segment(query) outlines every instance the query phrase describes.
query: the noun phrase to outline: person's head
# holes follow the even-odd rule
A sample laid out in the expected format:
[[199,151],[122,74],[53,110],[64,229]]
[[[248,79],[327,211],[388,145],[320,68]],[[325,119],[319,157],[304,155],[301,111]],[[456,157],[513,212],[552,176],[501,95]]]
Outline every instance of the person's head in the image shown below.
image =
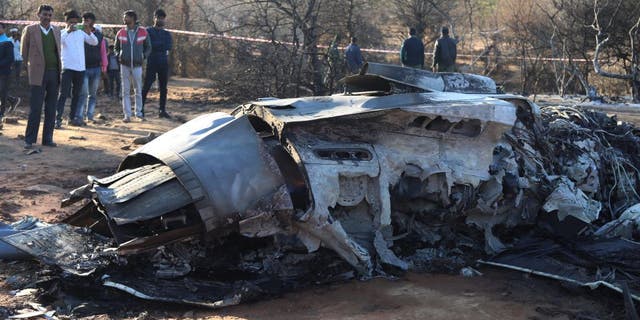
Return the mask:
[[80,21],[80,17],[79,13],[75,10],[69,10],[65,12],[64,13],[65,20],[67,24],[76,24]]
[[108,48],[109,52],[113,52],[115,47],[113,46],[115,45],[109,45]]
[[82,20],[83,24],[88,26],[93,28],[96,20],[96,17],[94,13],[90,12],[84,12],[82,16]]
[[0,22],[0,35],[5,34],[5,24],[2,22]]
[[416,29],[414,28],[410,28],[409,31],[409,35],[411,36],[415,36],[416,34]]
[[441,29],[441,33],[443,36],[447,36],[449,35],[449,31],[448,27],[444,26]]
[[137,21],[137,15],[135,11],[131,10],[128,10],[124,12],[123,17],[123,21],[126,25],[130,26],[136,23]]
[[355,37],[351,37],[351,43],[356,44],[357,40],[358,39],[354,36]]
[[165,26],[166,12],[162,9],[156,9],[154,13],[154,26],[159,27],[163,27]]
[[45,4],[39,5],[38,12],[37,16],[38,15],[40,22],[43,26],[47,26],[50,24],[52,16],[54,11],[52,6]]
[[16,40],[19,35],[19,30],[16,28],[11,28],[9,31],[10,36]]

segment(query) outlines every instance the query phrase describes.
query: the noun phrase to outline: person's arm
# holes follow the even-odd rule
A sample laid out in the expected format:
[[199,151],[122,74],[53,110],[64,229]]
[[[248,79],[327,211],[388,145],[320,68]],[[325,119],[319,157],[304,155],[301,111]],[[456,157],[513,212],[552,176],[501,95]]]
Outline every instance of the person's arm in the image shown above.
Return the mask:
[[97,38],[93,32],[88,31],[84,33],[84,42],[89,45],[94,46],[98,45],[98,40]]
[[423,70],[424,68],[424,63],[425,57],[424,46],[421,41],[419,47],[420,50],[419,59],[419,61],[420,65]]
[[30,28],[28,26],[22,34],[20,51],[23,58],[23,61],[25,64],[28,63],[29,55],[29,32]]
[[173,46],[173,43],[171,34],[167,31],[166,30],[167,34],[167,46],[166,50],[169,51],[171,51]]
[[403,41],[403,44],[401,45],[400,54],[401,62],[403,65],[406,64],[406,49],[405,45],[406,41]]
[[149,35],[148,34],[146,38],[144,41],[143,45],[144,57],[142,58],[147,59],[149,58],[152,51],[152,49]]
[[102,74],[107,72],[108,61],[107,59],[106,40],[103,38],[100,44],[101,67]]
[[118,31],[116,34],[114,46],[114,53],[118,59],[119,64],[120,63],[120,59],[121,43],[119,37],[121,31]]

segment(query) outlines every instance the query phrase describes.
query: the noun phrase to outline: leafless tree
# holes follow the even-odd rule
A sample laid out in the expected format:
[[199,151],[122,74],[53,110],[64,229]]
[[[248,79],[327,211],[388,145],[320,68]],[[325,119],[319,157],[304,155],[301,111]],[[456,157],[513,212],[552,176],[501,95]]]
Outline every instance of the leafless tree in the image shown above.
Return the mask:
[[[638,9],[629,11],[628,3],[622,0],[618,0],[613,6],[608,2],[601,4],[598,0],[594,0],[593,11],[594,9],[594,20],[592,26],[596,33],[595,39],[596,43],[593,61],[594,70],[599,75],[605,77],[630,81],[629,82],[632,88],[632,94],[634,102],[640,102],[640,58],[636,42],[639,40],[640,14],[636,12],[637,18],[630,20],[635,22],[626,33],[628,36],[628,43],[626,46],[624,41],[616,40],[616,46],[613,50],[614,57],[623,61],[624,69],[626,73],[620,73],[605,71],[601,66],[601,56],[610,40],[613,35],[606,32],[609,30],[615,32],[612,27],[621,23],[620,18],[629,21],[629,13],[633,14]],[[609,18],[607,22],[602,21],[603,11],[612,11],[607,14]],[[637,3],[633,2],[631,5],[637,8]]]

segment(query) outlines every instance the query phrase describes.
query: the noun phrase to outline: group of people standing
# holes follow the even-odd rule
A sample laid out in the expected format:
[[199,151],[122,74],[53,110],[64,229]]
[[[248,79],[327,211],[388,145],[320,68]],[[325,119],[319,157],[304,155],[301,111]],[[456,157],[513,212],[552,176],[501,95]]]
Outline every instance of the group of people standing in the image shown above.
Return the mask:
[[[441,27],[441,37],[435,43],[433,54],[433,61],[431,67],[432,72],[455,72],[455,65],[457,53],[456,45],[456,41],[449,36],[449,29],[446,27]],[[405,39],[401,47],[400,54],[402,65],[406,67],[417,68],[424,69],[424,46],[422,41],[416,36],[416,29],[410,27],[409,32],[409,37]]]
[[[441,27],[441,37],[436,41],[433,53],[433,62],[431,68],[433,72],[455,72],[455,65],[457,53],[456,44],[458,42],[449,36],[449,29],[446,27]],[[425,50],[423,42],[418,36],[415,28],[409,28],[409,38],[404,40],[400,50],[400,59],[403,66],[406,67],[424,69],[425,61]],[[348,74],[357,74],[360,70],[364,62],[361,51],[357,43],[357,38],[352,36],[351,43],[345,48],[344,59]],[[336,36],[330,46],[327,53],[327,57],[329,68],[329,73],[334,74],[339,73],[339,61],[340,57],[338,49],[338,45],[339,37]]]
[[[107,74],[109,78],[109,94],[114,97],[116,90],[122,99],[123,122],[130,122],[133,116],[141,121],[145,120],[144,105],[148,93],[154,81],[158,79],[160,92],[159,117],[171,118],[166,109],[168,70],[168,54],[172,47],[171,34],[163,28],[167,13],[160,9],[154,12],[154,26],[146,28],[139,25],[136,12],[129,10],[124,12],[123,19],[125,26],[117,32],[113,45],[109,45],[96,21],[96,16],[89,11],[81,15],[73,9],[65,12],[65,26],[62,30],[51,24],[54,9],[48,5],[40,5],[37,14],[40,23],[27,26],[23,31],[19,52],[27,65],[30,90],[30,109],[25,135],[25,149],[31,149],[36,142],[43,108],[44,118],[42,145],[56,147],[53,137],[54,129],[62,128],[66,101],[71,97],[71,104],[67,117],[69,125],[80,126],[86,125],[86,121],[93,121],[99,84],[103,74]],[[7,95],[6,65],[16,66],[14,54],[15,44],[4,46],[4,25],[0,23],[0,120],[10,99]],[[134,113],[132,114],[130,91],[134,87]],[[143,84],[143,66],[146,60],[147,68]],[[5,54],[10,48],[12,56],[5,61]]]

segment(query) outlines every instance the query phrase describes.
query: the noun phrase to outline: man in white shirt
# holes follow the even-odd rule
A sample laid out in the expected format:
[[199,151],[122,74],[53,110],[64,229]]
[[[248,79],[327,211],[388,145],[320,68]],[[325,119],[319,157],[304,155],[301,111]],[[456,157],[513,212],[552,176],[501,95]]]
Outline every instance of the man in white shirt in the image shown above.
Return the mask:
[[65,103],[73,88],[69,117],[69,124],[74,125],[82,125],[84,121],[76,115],[80,95],[84,79],[85,65],[85,54],[84,43],[94,46],[98,44],[97,37],[91,32],[91,28],[82,24],[78,24],[81,18],[77,11],[71,10],[64,13],[67,25],[65,29],[61,31],[61,59],[62,69],[60,90],[56,107],[57,112],[55,128],[61,129]]
[[16,82],[16,84],[19,84],[21,74],[23,58],[20,52],[20,34],[18,28],[11,28],[9,34],[12,40],[14,47],[14,61],[13,70]]

